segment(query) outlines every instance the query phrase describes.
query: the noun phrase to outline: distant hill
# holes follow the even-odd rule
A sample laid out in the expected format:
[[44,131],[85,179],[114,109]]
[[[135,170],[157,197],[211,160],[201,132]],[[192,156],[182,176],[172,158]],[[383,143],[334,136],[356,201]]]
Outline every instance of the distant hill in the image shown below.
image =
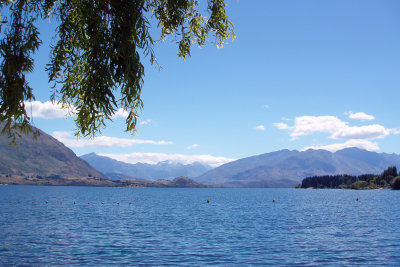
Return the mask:
[[390,166],[400,166],[400,155],[372,152],[356,148],[347,148],[334,153],[323,150],[292,151],[284,150],[250,157],[237,160],[220,166],[196,178],[197,181],[213,185],[219,185],[243,187],[293,187],[301,182],[302,178],[313,176],[331,175],[340,174],[358,175],[365,174],[378,174]]
[[152,186],[157,187],[167,187],[186,188],[193,188],[206,187],[210,187],[210,186],[199,183],[187,177],[181,176],[180,177],[174,178],[172,181],[168,180],[158,180],[147,186],[150,187]]
[[[0,184],[44,185],[81,185],[104,186],[132,187],[210,187],[197,182],[187,177],[180,176],[172,180],[158,179],[157,181],[141,179],[133,179],[133,176],[114,173],[114,181],[109,180],[106,176],[92,167],[84,160],[77,157],[73,151],[54,138],[39,129],[40,135],[34,140],[32,134],[24,135],[19,139],[17,139],[17,147],[9,144],[11,140],[5,135],[0,135]],[[99,159],[99,164],[123,168],[125,164],[105,157],[100,157],[94,154],[90,154],[85,156]],[[196,173],[196,169],[203,170],[207,168],[200,164],[191,164],[191,172]],[[165,162],[156,165],[162,170],[163,166],[169,167],[174,164]],[[175,164],[177,172],[179,170],[179,164]],[[125,168],[130,167],[128,163]],[[32,127],[34,131],[37,128]],[[180,165],[184,167],[188,165]]]
[[108,157],[98,155],[94,153],[90,153],[80,157],[87,162],[93,167],[104,174],[112,180],[116,180],[130,178],[154,180],[161,179],[165,179],[169,180],[179,176],[184,176],[192,178],[201,175],[212,168],[197,162],[185,165],[168,161],[161,162],[154,164],[139,163],[133,164],[126,163],[112,159]]
[[181,176],[170,180],[161,179],[154,181],[143,180],[135,179],[130,179],[115,181],[116,183],[127,186],[152,187],[164,187],[185,188],[204,188],[211,187],[208,185],[204,185],[206,184],[199,183],[187,177]]
[[[58,180],[57,184],[63,184],[60,180],[67,179],[77,179],[81,178],[90,179],[107,179],[102,173],[93,168],[83,160],[76,156],[71,150],[51,136],[39,130],[40,134],[34,141],[32,134],[24,135],[17,140],[18,147],[9,144],[11,140],[5,135],[0,135],[0,176],[5,177],[13,177],[14,181],[26,179],[30,181],[44,179]],[[48,181],[44,184],[49,184]]]

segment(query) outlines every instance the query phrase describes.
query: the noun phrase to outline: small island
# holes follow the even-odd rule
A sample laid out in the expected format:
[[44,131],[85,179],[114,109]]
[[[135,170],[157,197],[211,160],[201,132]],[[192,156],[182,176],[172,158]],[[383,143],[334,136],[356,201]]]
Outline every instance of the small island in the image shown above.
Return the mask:
[[335,189],[389,189],[400,190],[400,177],[398,172],[396,166],[392,166],[387,169],[379,175],[369,174],[365,174],[357,176],[347,175],[334,175],[318,176],[308,177],[302,180],[302,184],[297,185],[296,188],[313,188],[322,189],[326,188]]

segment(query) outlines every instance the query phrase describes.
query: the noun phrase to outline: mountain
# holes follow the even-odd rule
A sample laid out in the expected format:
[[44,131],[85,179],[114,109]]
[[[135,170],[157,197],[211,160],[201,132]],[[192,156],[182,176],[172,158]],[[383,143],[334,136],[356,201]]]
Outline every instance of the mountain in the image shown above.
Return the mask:
[[160,187],[189,188],[206,188],[211,187],[211,186],[200,183],[197,182],[187,177],[181,176],[182,177],[178,177],[171,180],[159,179],[155,181],[151,181],[143,179],[123,179],[111,181],[113,185],[113,186],[126,187]]
[[[17,138],[17,147],[9,144],[11,141],[6,134],[0,135],[0,177],[3,183],[15,183],[50,184],[62,184],[75,179],[81,179],[89,180],[95,184],[100,180],[107,179],[104,175],[93,168],[83,160],[78,157],[68,148],[54,138],[39,129],[40,135],[34,140],[32,134],[22,134],[22,138]],[[37,128],[32,127],[34,131]],[[78,181],[80,183],[84,180]]]
[[[35,140],[32,134],[24,135],[19,139],[17,139],[17,147],[9,144],[11,140],[5,135],[0,135],[0,184],[46,185],[82,185],[105,186],[130,187],[210,187],[197,182],[189,178],[181,176],[172,180],[166,180],[160,179],[156,181],[151,181],[143,179],[126,179],[131,177],[120,174],[115,174],[115,181],[108,180],[103,174],[92,167],[84,160],[76,156],[73,151],[51,136],[40,130],[32,127],[34,131],[37,130],[41,133]],[[99,159],[99,164],[115,164],[110,166],[125,166],[122,164],[118,165],[119,162],[105,157],[100,157],[94,154],[87,155]],[[172,164],[169,162],[158,163],[158,168],[174,165],[178,168],[180,164]],[[200,169],[204,169],[205,167],[197,163],[192,165],[191,171],[195,173],[196,168]]]
[[169,161],[165,161],[154,164],[141,163],[131,164],[115,160],[108,157],[98,155],[94,153],[90,153],[80,157],[96,169],[103,173],[112,180],[116,180],[130,178],[154,180],[161,179],[171,179],[179,176],[196,177],[211,169],[211,167],[203,165],[203,164],[196,162],[186,165]]
[[172,180],[167,180],[161,179],[151,183],[152,184],[147,185],[147,187],[166,187],[185,188],[197,188],[210,187],[210,186],[199,183],[187,177],[181,176],[176,178],[175,178],[171,181]]
[[286,150],[282,150],[241,159],[222,165],[196,178],[197,181],[213,185],[245,187],[292,187],[300,183],[302,179],[311,176],[315,176],[341,174],[358,175],[365,174],[378,174],[390,166],[400,166],[400,155],[372,152],[356,148],[347,148],[334,153],[323,150],[292,151]]

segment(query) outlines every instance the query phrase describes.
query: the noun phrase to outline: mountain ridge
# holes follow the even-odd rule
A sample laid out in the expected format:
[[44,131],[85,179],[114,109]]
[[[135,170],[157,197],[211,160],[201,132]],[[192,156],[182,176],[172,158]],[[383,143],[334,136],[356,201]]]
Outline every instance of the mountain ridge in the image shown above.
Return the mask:
[[[176,186],[182,183],[186,186],[202,187],[206,184],[213,186],[240,187],[293,187],[306,177],[345,174],[351,175],[372,174],[378,174],[392,165],[400,168],[400,154],[377,153],[357,148],[346,148],[333,153],[325,150],[315,150],[311,149],[304,151],[291,150],[285,149],[253,156],[237,160],[207,171],[207,167],[197,162],[185,165],[168,161],[164,161],[153,165],[145,163],[129,164],[92,153],[77,157],[73,151],[51,136],[38,129],[41,135],[34,140],[32,134],[24,135],[17,140],[18,148],[9,144],[11,140],[5,135],[0,135],[0,182],[14,184],[84,185],[113,186],[156,186],[167,187]],[[97,166],[91,165],[83,159],[91,158],[97,160]],[[176,184],[172,178],[186,176],[190,180],[181,179]],[[107,179],[108,175],[112,180]]]
[[19,185],[52,185],[63,186],[67,185],[82,186],[99,186],[122,187],[179,187],[183,188],[194,187],[209,187],[208,185],[202,184],[187,177],[181,176],[177,177],[172,180],[167,180],[159,179],[155,181],[151,181],[142,179],[125,179],[130,177],[123,176],[113,181],[109,179],[100,172],[92,167],[84,160],[80,158],[70,149],[53,137],[47,134],[41,130],[31,126],[33,131],[40,131],[38,137],[34,139],[32,133],[22,134],[21,137],[16,139],[17,146],[10,144],[11,139],[4,134],[0,134],[0,184]]
[[120,161],[104,156],[98,155],[95,153],[88,153],[79,157],[84,160],[94,168],[105,174],[108,177],[113,180],[117,180],[122,177],[138,179],[145,179],[152,180],[165,179],[169,180],[179,176],[183,176],[193,178],[202,174],[211,169],[210,167],[197,162],[185,165],[183,164],[170,161],[163,161],[156,164],[141,163],[131,164]]
[[21,137],[16,139],[17,146],[10,145],[11,138],[4,134],[0,134],[0,174],[7,175],[14,175],[26,177],[48,177],[73,178],[88,178],[107,179],[104,175],[76,156],[74,152],[56,139],[41,130],[31,126],[34,131],[38,130],[40,134],[35,140],[32,133],[26,134],[22,134]]
[[394,154],[380,153],[372,152],[357,148],[346,148],[333,153],[325,150],[316,150],[310,149],[305,151],[289,150],[285,149],[273,152],[252,156],[234,161],[220,166],[196,178],[197,181],[213,185],[223,186],[227,184],[233,184],[239,187],[245,187],[253,184],[262,183],[266,187],[291,187],[301,182],[303,178],[311,176],[340,174],[359,175],[369,173],[374,174],[378,174],[388,167],[396,165],[400,167],[400,155]]

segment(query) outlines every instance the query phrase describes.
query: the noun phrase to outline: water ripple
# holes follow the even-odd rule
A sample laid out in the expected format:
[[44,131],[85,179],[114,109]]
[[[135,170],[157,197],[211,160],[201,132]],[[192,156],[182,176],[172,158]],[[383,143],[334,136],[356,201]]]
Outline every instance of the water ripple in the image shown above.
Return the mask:
[[[194,189],[45,187],[1,186],[0,191],[0,265],[68,265],[85,266],[128,265],[202,266],[206,265],[230,266],[279,265],[285,266],[348,265],[400,266],[400,233],[400,217],[399,192],[389,191],[313,190],[273,189]],[[206,199],[212,200],[208,205]]]

